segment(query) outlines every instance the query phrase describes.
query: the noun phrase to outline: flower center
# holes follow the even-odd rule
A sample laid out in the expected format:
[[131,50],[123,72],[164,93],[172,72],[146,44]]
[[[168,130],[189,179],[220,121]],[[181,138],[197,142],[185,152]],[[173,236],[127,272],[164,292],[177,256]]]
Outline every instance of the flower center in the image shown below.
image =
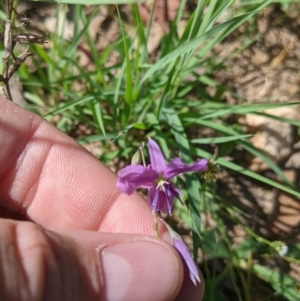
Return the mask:
[[167,181],[160,175],[156,182],[157,186],[155,187],[160,190],[164,190],[164,185],[169,183],[167,182],[169,181]]

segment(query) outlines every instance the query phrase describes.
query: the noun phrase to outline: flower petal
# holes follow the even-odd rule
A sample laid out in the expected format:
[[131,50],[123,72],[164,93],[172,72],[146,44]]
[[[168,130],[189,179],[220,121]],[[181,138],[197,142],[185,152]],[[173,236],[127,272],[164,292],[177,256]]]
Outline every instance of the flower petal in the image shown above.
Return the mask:
[[202,159],[199,161],[195,162],[190,165],[185,164],[180,158],[175,158],[168,163],[163,176],[164,176],[165,179],[169,180],[175,176],[181,173],[193,171],[200,171],[202,172],[207,171],[208,167],[208,162],[206,159]]
[[159,191],[158,191],[155,186],[154,188],[151,188],[148,192],[147,199],[147,203],[149,207],[150,207],[152,211],[159,211],[158,206]]
[[190,278],[194,284],[195,285],[197,285],[197,282],[201,284],[201,282],[198,269],[187,247],[179,234],[174,231],[163,219],[160,219],[166,226],[169,232],[170,236],[171,237],[173,246],[174,246],[181,256],[183,260],[186,264],[188,268],[190,276]]
[[180,239],[173,239],[173,245],[180,254],[187,266],[189,271],[190,278],[196,287],[198,281],[200,284],[201,282],[199,275],[199,272],[195,263],[187,247],[184,242],[179,235]]
[[160,211],[164,213],[169,213],[170,215],[173,207],[174,199],[176,198],[180,198],[180,194],[181,194],[180,190],[170,184],[166,183],[161,187],[151,188],[148,193],[147,202],[150,208],[154,211]]
[[138,187],[151,188],[156,185],[155,183],[158,177],[157,172],[152,169],[150,165],[146,167],[142,165],[130,165],[120,170],[118,174],[118,178],[116,186],[123,192],[127,193],[128,195],[132,194],[134,190]]
[[[167,199],[167,204],[168,212],[170,215],[173,207],[174,201],[175,198],[178,198],[182,204],[181,198],[180,200],[181,191],[171,184],[165,184],[165,188]],[[166,212],[165,210],[164,212]]]
[[147,200],[148,205],[151,209],[153,211],[160,211],[166,213],[170,213],[171,215],[171,211],[173,206],[174,196],[170,198],[169,197],[167,191],[164,190],[159,188],[153,188],[149,190]]
[[163,173],[165,170],[166,166],[165,159],[162,152],[158,145],[153,139],[149,138],[148,139],[148,146],[151,164],[152,168],[158,172],[159,173]]
[[166,195],[165,191],[155,188],[153,188],[149,190],[147,198],[147,202],[152,211],[156,211],[156,212],[160,211],[165,213],[169,213],[168,199]]

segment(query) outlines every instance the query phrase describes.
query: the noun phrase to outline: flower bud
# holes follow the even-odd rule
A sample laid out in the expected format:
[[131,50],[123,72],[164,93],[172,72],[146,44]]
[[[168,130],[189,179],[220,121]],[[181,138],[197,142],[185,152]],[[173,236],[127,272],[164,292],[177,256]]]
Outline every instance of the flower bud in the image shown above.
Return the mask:
[[143,151],[145,142],[142,142],[138,149],[133,156],[131,161],[131,165],[140,164],[140,163],[144,163],[143,160]]

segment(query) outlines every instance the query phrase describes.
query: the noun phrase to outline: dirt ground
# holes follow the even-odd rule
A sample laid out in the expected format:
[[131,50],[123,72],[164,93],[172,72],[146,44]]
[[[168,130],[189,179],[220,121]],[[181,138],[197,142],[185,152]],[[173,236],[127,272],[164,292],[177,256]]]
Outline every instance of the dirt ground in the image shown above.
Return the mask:
[[[225,100],[230,103],[279,102],[283,103],[300,101],[300,34],[300,15],[299,4],[291,6],[289,10],[284,12],[276,5],[270,7],[261,12],[254,25],[255,31],[249,32],[249,25],[244,25],[214,49],[214,54],[221,61],[243,46],[247,42],[245,37],[258,33],[258,38],[252,44],[234,56],[231,60],[225,61],[224,68],[215,72],[215,78],[218,83],[225,85],[237,94],[234,98],[231,93],[226,93]],[[237,174],[223,170],[219,177],[218,190],[220,194],[245,212],[249,212],[249,218],[246,222],[251,229],[270,240],[282,240],[288,245],[299,241],[300,221],[300,201],[292,196]],[[253,134],[252,143],[276,162],[283,170],[287,178],[299,188],[300,184],[300,144],[299,129],[289,124],[267,118],[263,116],[248,115],[246,116],[237,116],[234,121],[243,126],[246,132]],[[277,179],[277,177],[261,159],[249,155],[242,150],[236,150],[232,155],[240,164],[271,179]],[[300,120],[300,105],[294,107],[287,107],[270,110],[266,113],[285,118]],[[299,266],[277,262],[277,267],[284,272],[287,272],[299,281],[300,279]],[[252,298],[256,301],[271,292],[267,285],[257,279],[257,285]],[[232,225],[231,232],[233,237],[240,239],[245,235],[238,227]],[[272,300],[286,300],[279,297],[272,297]],[[224,288],[230,291],[230,287]]]
[[[269,7],[260,15],[256,22],[259,36],[257,40],[244,50],[236,55],[232,60],[225,62],[224,69],[216,72],[215,77],[218,82],[224,84],[237,93],[234,99],[228,92],[225,97],[228,103],[279,102],[283,103],[300,101],[300,40],[299,31],[300,27],[299,6],[294,5],[284,14],[278,6]],[[290,196],[278,191],[271,190],[242,177],[237,178],[229,175],[229,179],[230,197],[237,198],[242,205],[243,209],[255,213],[255,216],[260,217],[264,223],[258,223],[257,227],[264,236],[284,239],[294,239],[299,229],[300,216],[299,212],[300,206],[299,201]],[[262,116],[248,115],[244,117],[237,116],[235,121],[244,126],[245,130],[249,133],[255,134],[252,140],[253,145],[260,149],[277,163],[284,171],[286,177],[298,187],[300,186],[300,142],[298,129],[291,125]],[[217,56],[225,58],[241,46],[247,30],[246,26],[241,26],[239,30],[227,39],[214,50]],[[237,151],[236,154],[241,164],[272,179],[277,179],[265,163],[259,159]],[[269,110],[266,113],[285,118],[300,120],[300,105],[288,107]]]

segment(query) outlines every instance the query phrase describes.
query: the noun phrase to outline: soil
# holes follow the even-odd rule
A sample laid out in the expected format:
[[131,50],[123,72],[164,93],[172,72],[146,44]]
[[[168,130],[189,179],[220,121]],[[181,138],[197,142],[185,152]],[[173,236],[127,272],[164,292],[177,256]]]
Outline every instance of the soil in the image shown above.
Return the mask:
[[[215,77],[218,82],[225,85],[235,92],[237,97],[233,98],[232,94],[226,93],[225,100],[229,103],[247,103],[260,102],[279,103],[297,102],[300,98],[300,39],[299,32],[300,26],[299,5],[292,5],[288,11],[283,12],[279,6],[268,7],[256,20],[256,32],[260,34],[257,40],[244,50],[240,52],[231,60],[225,61],[224,68],[215,73]],[[223,191],[222,184],[231,188],[221,193],[232,199],[236,198],[246,212],[251,212],[263,220],[264,236],[285,240],[290,237],[299,238],[294,236],[300,222],[299,201],[279,191],[272,190],[239,175],[238,178],[224,171],[224,177],[226,184],[220,177],[220,190]],[[242,125],[246,131],[256,135],[251,139],[253,144],[276,162],[283,170],[286,176],[296,187],[300,187],[300,172],[299,168],[300,152],[300,141],[298,127],[262,116],[250,115],[242,116],[237,116],[235,121]],[[248,34],[245,24],[213,50],[222,60],[243,45],[243,37]],[[236,151],[236,155],[241,165],[245,166],[272,179],[277,178],[265,163],[257,157],[252,157],[240,151]],[[264,112],[280,117],[287,118],[300,121],[300,105],[291,107],[287,107],[269,110]]]

